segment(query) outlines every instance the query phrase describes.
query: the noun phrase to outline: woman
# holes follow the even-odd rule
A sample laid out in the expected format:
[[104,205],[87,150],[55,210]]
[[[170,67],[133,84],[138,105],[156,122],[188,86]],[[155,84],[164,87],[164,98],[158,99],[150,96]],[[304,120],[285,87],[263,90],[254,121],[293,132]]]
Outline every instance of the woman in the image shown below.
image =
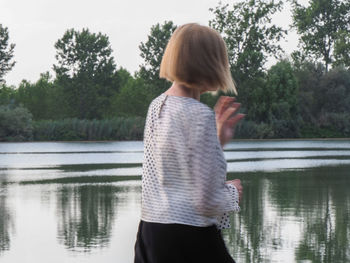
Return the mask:
[[172,86],[164,93],[153,100],[149,107],[146,121],[144,137],[144,154],[142,184],[142,210],[135,248],[135,263],[158,263],[215,262],[235,262],[228,253],[221,235],[220,229],[229,227],[228,212],[239,211],[238,203],[242,193],[242,187],[239,180],[226,181],[226,163],[222,148],[233,136],[234,127],[245,115],[237,113],[240,104],[228,97],[220,97],[214,111],[200,102],[200,94],[207,91],[214,92],[219,90],[236,92],[229,68],[226,46],[220,35],[214,29],[196,24],[187,24],[177,28],[169,41],[161,63],[160,76],[172,82]]

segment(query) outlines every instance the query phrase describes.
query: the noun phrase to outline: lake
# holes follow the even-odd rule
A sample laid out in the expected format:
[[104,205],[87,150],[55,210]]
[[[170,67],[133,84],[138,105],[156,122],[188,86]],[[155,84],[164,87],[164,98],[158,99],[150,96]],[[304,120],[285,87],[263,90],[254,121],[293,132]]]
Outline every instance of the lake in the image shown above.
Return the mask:
[[[0,143],[0,263],[72,262],[77,263],[113,262],[124,263],[133,262],[133,250],[140,213],[143,142],[48,142]],[[241,204],[241,212],[230,217],[232,228],[223,232],[228,249],[237,262],[350,262],[350,140],[264,140],[260,141],[234,141],[225,146],[225,154],[228,164],[228,179],[240,178],[244,187],[244,194]]]

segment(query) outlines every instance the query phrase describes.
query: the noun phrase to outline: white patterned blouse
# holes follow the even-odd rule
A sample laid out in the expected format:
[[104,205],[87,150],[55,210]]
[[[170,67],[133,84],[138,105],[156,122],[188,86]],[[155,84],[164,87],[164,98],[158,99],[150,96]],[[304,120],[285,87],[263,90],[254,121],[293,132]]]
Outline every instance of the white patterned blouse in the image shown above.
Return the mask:
[[144,152],[142,182],[142,204],[141,219],[146,222],[169,223],[176,223],[197,226],[208,226],[214,224],[220,229],[230,227],[228,213],[232,211],[239,211],[238,198],[238,191],[233,185],[225,183],[227,166],[223,151],[217,136],[215,114],[212,109],[195,99],[187,97],[171,96],[163,93],[153,100],[149,107],[144,132]]

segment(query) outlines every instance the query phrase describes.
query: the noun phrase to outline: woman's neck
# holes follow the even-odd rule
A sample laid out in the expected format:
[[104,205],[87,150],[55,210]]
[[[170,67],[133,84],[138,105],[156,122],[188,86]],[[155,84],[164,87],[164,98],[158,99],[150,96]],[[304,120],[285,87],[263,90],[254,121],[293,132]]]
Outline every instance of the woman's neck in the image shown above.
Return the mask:
[[165,94],[170,95],[177,96],[188,97],[196,99],[196,100],[200,101],[200,95],[201,93],[199,89],[195,88],[188,88],[183,85],[173,82],[172,86],[165,92]]

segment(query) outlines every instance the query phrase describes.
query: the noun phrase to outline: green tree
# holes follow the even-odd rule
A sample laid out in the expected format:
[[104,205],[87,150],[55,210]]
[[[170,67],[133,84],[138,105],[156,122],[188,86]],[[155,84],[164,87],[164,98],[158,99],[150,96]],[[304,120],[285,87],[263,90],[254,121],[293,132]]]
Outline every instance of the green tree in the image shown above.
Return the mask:
[[23,141],[32,139],[32,129],[33,131],[32,122],[32,114],[25,108],[21,106],[16,107],[12,105],[4,105],[0,107],[0,141]]
[[214,18],[209,22],[210,26],[222,34],[228,48],[229,60],[234,79],[240,84],[248,78],[254,78],[257,76],[261,76],[267,57],[271,55],[277,57],[283,52],[278,42],[287,32],[280,27],[271,24],[271,16],[282,9],[283,5],[282,1],[249,0],[251,1],[243,1],[233,4],[231,9],[228,4],[224,4],[220,3],[216,8],[211,8],[210,11],[214,14]]
[[15,103],[15,96],[16,90],[14,88],[6,86],[7,85],[0,85],[0,105],[4,105],[13,104]]
[[348,31],[343,30],[343,31],[338,32],[338,37],[335,43],[334,51],[335,59],[335,64],[339,66],[340,65],[344,66],[350,69],[350,32]]
[[277,1],[251,0],[249,1],[243,1],[233,4],[231,8],[229,5],[220,3],[216,8],[211,8],[210,11],[214,14],[214,18],[209,22],[210,26],[222,34],[227,46],[231,71],[234,79],[238,85],[238,98],[242,105],[242,110],[247,112],[247,120],[256,120],[256,115],[261,107],[260,98],[262,94],[265,83],[265,70],[264,66],[268,56],[273,56],[278,57],[283,53],[282,49],[277,42],[284,37],[287,32],[280,27],[271,24],[271,17],[283,8],[283,1]]
[[20,83],[18,88],[16,91],[16,96],[17,102],[21,104],[29,110],[33,115],[33,120],[56,118],[56,116],[51,116],[51,107],[53,103],[56,106],[54,101],[60,98],[53,98],[55,94],[53,93],[54,85],[48,72],[41,74],[39,80],[35,83],[31,83],[25,80]]
[[320,63],[314,63],[307,60],[302,63],[298,63],[294,65],[294,71],[298,84],[298,107],[302,121],[301,126],[301,132],[303,137],[348,137],[350,133],[350,72],[342,67],[334,67],[325,74],[325,66]]
[[160,66],[163,54],[165,50],[167,44],[173,32],[175,31],[176,27],[172,21],[166,21],[162,24],[158,23],[151,27],[150,33],[146,42],[139,45],[139,48],[142,54],[140,54],[144,61],[141,65],[137,76],[143,79],[148,84],[152,86],[154,90],[153,91],[156,96],[163,92],[169,87],[169,83],[165,80],[159,78],[159,74]]
[[293,66],[294,70],[294,74],[296,78],[298,85],[298,108],[300,112],[302,120],[306,126],[312,126],[317,125],[318,121],[318,116],[320,111],[318,101],[321,100],[324,94],[320,93],[319,88],[320,84],[320,80],[325,73],[325,69],[322,63],[315,63],[308,61],[296,61]]
[[318,88],[318,100],[317,102],[320,113],[324,112],[345,113],[350,115],[350,72],[342,68],[334,68],[323,76],[320,80]]
[[333,68],[320,79],[319,90],[319,100],[316,102],[319,109],[318,120],[318,126],[321,128],[325,128],[333,132],[334,136],[348,137],[350,134],[350,72],[342,68]]
[[96,34],[90,32],[87,28],[80,31],[71,29],[66,31],[63,37],[56,42],[55,47],[57,51],[56,55],[57,63],[53,67],[57,77],[58,86],[61,88],[70,108],[70,117],[87,118],[102,118],[110,106],[110,98],[116,92],[118,87],[114,84],[116,67],[112,53],[108,37],[100,33]]
[[124,116],[128,117],[133,116],[138,116],[145,117],[147,113],[148,107],[150,103],[154,98],[152,92],[150,92],[151,88],[142,78],[137,78],[135,79],[130,76],[126,82],[121,86],[120,90],[113,99],[112,109],[117,112],[119,116]]
[[1,23],[0,26],[0,84],[5,81],[4,80],[4,75],[8,72],[14,67],[16,61],[12,61],[15,45],[16,44],[9,44],[9,36],[8,29],[7,27],[3,27]]
[[269,121],[271,124],[276,138],[290,138],[299,136],[299,124],[298,95],[298,83],[291,64],[288,60],[282,60],[270,68],[267,75],[267,79],[265,89],[261,98],[261,101],[265,108],[262,113],[266,114],[264,119]]
[[[347,0],[309,0],[309,5],[305,7],[299,4],[297,0],[293,0],[293,27],[295,27],[300,37],[300,44],[304,52],[315,59],[321,58],[325,66],[326,72],[328,71],[330,65],[335,62],[334,53],[334,47],[340,36],[339,33],[344,31],[347,35],[350,31],[349,17],[350,13],[350,2]],[[339,48],[338,52],[343,53],[342,48]]]

